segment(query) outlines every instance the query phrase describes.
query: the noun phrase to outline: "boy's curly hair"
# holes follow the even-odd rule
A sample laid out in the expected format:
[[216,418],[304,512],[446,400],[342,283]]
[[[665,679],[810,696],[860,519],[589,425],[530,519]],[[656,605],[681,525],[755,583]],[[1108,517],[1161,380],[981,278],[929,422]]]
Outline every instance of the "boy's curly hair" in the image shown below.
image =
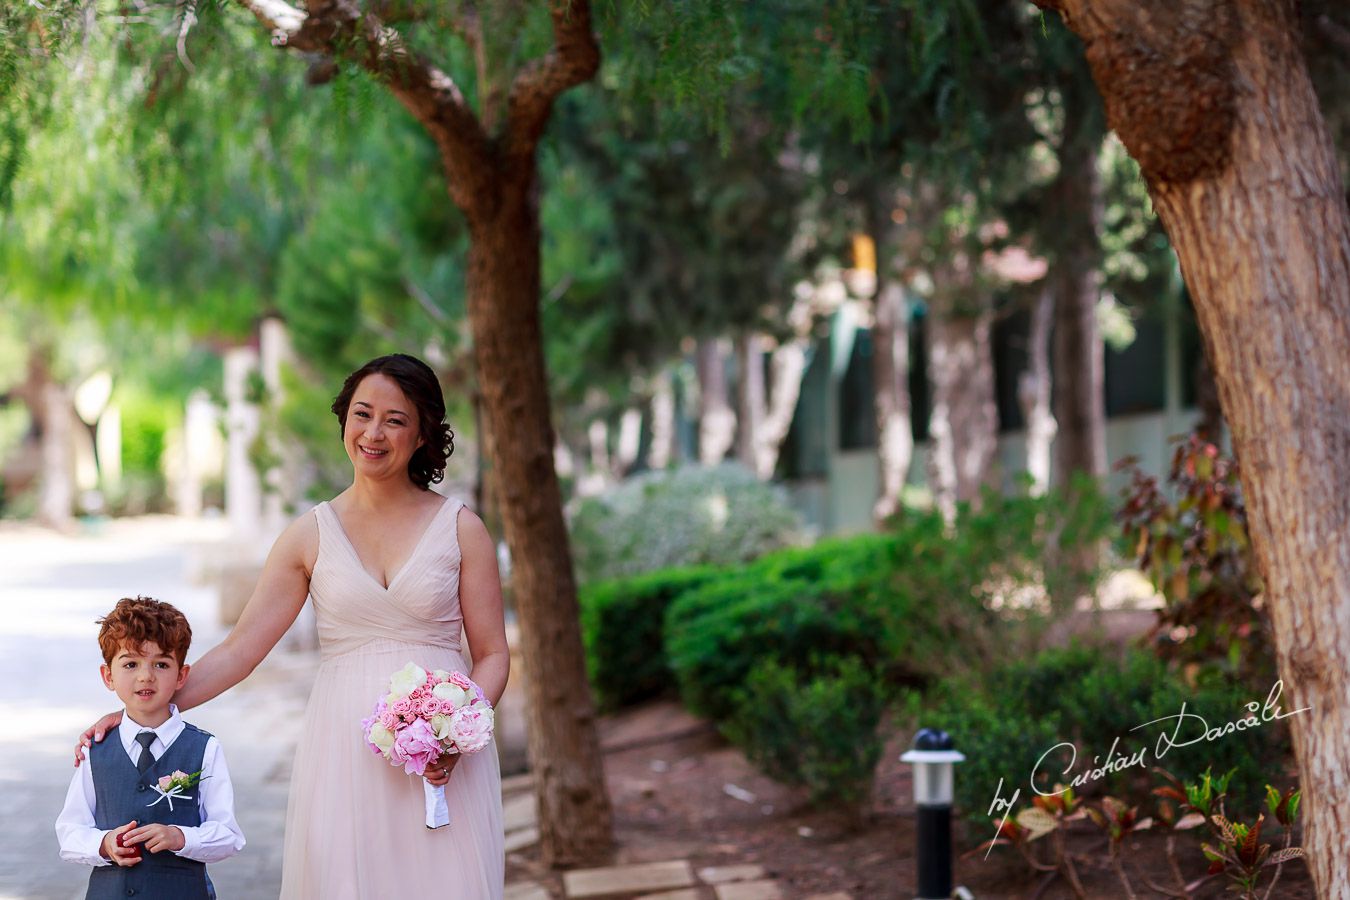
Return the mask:
[[184,614],[171,604],[147,597],[120,599],[111,612],[96,621],[101,625],[98,640],[106,664],[110,664],[120,648],[138,649],[147,642],[153,642],[165,653],[176,658],[180,667],[184,664],[191,641],[191,628]]

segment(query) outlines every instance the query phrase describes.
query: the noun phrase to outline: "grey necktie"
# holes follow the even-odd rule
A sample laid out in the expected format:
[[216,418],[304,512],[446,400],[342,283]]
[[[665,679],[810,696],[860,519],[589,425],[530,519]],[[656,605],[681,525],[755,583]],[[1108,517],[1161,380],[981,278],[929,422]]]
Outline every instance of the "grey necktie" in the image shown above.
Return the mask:
[[139,733],[135,736],[136,742],[140,744],[142,749],[137,764],[138,773],[144,774],[155,761],[153,756],[150,751],[150,747],[156,737],[156,732],[147,730]]

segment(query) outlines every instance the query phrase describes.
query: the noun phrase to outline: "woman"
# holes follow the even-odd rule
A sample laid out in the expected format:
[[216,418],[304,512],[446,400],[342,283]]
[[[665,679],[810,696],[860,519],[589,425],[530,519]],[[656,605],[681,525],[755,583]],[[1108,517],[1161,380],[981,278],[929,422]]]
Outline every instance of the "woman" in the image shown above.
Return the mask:
[[[423,788],[418,780],[374,755],[364,742],[360,725],[394,673],[411,660],[424,668],[467,671],[495,706],[505,687],[510,666],[494,546],[480,519],[455,500],[445,500],[427,487],[441,480],[454,437],[444,422],[444,400],[433,371],[418,359],[400,354],[374,359],[348,377],[333,405],[355,476],[350,488],[293,522],[273,545],[254,593],[229,637],[197,661],[176,702],[182,710],[204,703],[248,676],[294,621],[307,596],[313,597],[322,655],[295,760],[287,815],[281,895],[282,900],[366,900],[393,895],[497,900],[503,893],[504,861],[499,768],[494,745],[470,756],[442,756],[423,776],[433,785],[446,784],[451,826],[431,831],[424,826]],[[100,740],[121,717],[105,716],[81,741]],[[472,653],[471,672],[459,651],[461,623]]]

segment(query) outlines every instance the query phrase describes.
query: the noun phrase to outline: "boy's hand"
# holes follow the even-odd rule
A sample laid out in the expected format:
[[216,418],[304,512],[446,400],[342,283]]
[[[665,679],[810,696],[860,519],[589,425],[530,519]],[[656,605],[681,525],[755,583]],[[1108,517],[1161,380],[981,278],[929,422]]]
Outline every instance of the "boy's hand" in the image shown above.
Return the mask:
[[134,820],[106,833],[100,847],[100,853],[114,864],[121,866],[133,866],[141,862],[141,854],[138,848],[130,846],[120,846],[117,838],[137,826]]
[[179,828],[171,825],[153,824],[147,824],[128,832],[124,838],[124,843],[131,845],[144,843],[145,849],[152,853],[166,850],[171,851],[181,850],[185,845],[185,836]]
[[105,735],[120,724],[122,717],[122,712],[118,711],[104,716],[82,734],[76,744],[74,766],[78,767],[84,759],[84,749],[91,746],[94,741],[102,742]]

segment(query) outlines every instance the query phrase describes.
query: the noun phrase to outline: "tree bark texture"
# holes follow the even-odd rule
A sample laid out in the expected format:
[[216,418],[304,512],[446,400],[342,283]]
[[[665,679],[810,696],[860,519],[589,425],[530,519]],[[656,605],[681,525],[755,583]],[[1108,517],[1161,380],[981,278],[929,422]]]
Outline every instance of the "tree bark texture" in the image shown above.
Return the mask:
[[[236,0],[270,30],[277,45],[358,65],[375,77],[425,128],[439,149],[450,198],[464,214],[470,231],[468,310],[491,458],[492,486],[499,500],[504,535],[511,552],[513,594],[519,615],[529,703],[529,750],[534,773],[543,861],[552,867],[594,863],[606,857],[612,845],[611,817],[581,641],[575,584],[553,455],[554,443],[539,321],[540,239],[537,201],[537,146],[558,95],[594,76],[601,59],[587,0],[548,0],[554,45],[546,54],[523,65],[512,77],[494,71],[485,97],[487,118],[479,118],[450,74],[407,45],[401,34],[355,0],[308,0],[303,11],[282,0]],[[454,9],[455,27],[473,49],[483,47],[482,21],[470,3]]]
[[538,214],[531,188],[527,185],[504,190],[493,216],[470,217],[468,303],[478,372],[493,445],[493,470],[506,540],[512,552],[512,589],[521,623],[521,655],[526,671],[529,717],[528,746],[536,783],[541,841],[549,865],[573,865],[597,861],[611,841],[610,805],[605,791],[595,708],[588,689],[578,621],[578,603],[559,486],[553,464],[555,437],[551,422],[538,309],[540,271]]
[[1350,897],[1350,859],[1344,848],[1350,824],[1350,402],[1350,218],[1333,148],[1299,48],[1295,4],[1284,0],[1065,0],[1053,3],[1083,40],[1112,125],[1141,166],[1159,215],[1180,258],[1241,468],[1251,534],[1273,621],[1286,711],[1310,708],[1292,719],[1306,813],[1304,843],[1320,898]]
[[954,521],[957,502],[977,502],[982,487],[991,483],[992,467],[997,447],[997,417],[991,343],[992,315],[986,312],[970,315],[934,314],[928,327],[929,377],[933,387],[933,405],[930,421],[935,499],[948,523]]
[[1104,348],[1096,315],[1100,291],[1100,231],[1102,215],[1097,160],[1101,138],[1100,129],[1084,121],[1089,114],[1081,97],[1071,90],[1065,92],[1066,137],[1059,156],[1061,170],[1050,190],[1051,208],[1059,227],[1054,266],[1048,276],[1055,297],[1053,410],[1057,425],[1055,440],[1055,481],[1066,485],[1077,471],[1096,476],[1106,475],[1104,388]]
[[874,300],[872,333],[874,396],[874,411],[878,444],[878,494],[873,510],[873,519],[879,524],[899,511],[903,489],[907,479],[914,448],[909,387],[909,350],[908,311],[902,286],[892,278],[881,278]]

